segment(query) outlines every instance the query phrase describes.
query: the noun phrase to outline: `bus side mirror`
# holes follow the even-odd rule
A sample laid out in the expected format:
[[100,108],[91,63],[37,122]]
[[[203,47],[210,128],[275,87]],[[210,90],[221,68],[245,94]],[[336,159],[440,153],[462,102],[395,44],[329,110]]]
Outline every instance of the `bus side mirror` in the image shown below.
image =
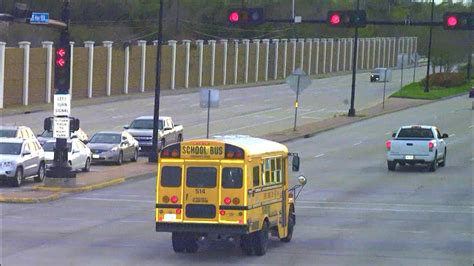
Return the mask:
[[294,155],[296,156],[293,156],[292,161],[292,171],[296,172],[299,171],[300,165],[300,159],[298,155]]
[[307,180],[305,176],[302,175],[298,177],[298,181],[301,186],[305,186],[307,182]]

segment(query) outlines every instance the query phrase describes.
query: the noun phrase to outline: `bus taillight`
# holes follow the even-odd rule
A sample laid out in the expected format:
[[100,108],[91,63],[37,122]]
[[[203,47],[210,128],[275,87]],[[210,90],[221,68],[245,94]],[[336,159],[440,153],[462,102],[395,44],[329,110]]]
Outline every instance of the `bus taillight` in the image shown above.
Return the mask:
[[174,195],[174,196],[171,197],[171,202],[173,203],[177,203],[178,201],[178,197]]
[[221,216],[225,215],[225,210],[220,210],[219,213]]
[[176,214],[181,214],[182,210],[180,209],[176,209]]
[[164,196],[163,195],[162,200],[164,203],[168,203],[170,199],[169,198],[168,196]]
[[227,206],[228,205],[231,203],[231,198],[230,197],[226,197],[225,199],[224,197],[224,202]]
[[240,203],[240,199],[236,197],[234,198],[233,198],[232,202],[234,205],[238,205]]

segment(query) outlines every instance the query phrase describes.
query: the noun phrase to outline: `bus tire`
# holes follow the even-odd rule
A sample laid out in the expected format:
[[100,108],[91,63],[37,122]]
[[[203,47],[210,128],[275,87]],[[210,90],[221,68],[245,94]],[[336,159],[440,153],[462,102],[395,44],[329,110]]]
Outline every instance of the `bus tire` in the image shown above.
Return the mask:
[[295,215],[293,212],[289,214],[288,221],[288,232],[286,237],[280,239],[280,241],[287,243],[291,241],[295,224]]
[[251,255],[253,254],[252,241],[251,242],[252,238],[251,235],[247,234],[241,236],[240,245],[241,248],[243,253],[246,255]]
[[184,233],[184,241],[185,251],[188,253],[196,253],[198,250],[198,242],[197,244],[198,239],[197,235],[194,233]]
[[255,255],[260,256],[262,256],[266,254],[268,244],[269,236],[269,226],[267,221],[265,221],[261,230],[253,233],[252,236],[252,240],[253,248],[255,252]]
[[177,253],[181,253],[185,251],[185,244],[184,233],[178,232],[172,232],[172,242],[173,250]]

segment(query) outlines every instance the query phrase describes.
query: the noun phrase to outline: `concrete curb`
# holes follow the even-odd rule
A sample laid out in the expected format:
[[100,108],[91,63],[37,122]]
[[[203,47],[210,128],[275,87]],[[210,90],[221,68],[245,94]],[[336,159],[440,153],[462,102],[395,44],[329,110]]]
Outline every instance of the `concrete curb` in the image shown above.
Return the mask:
[[81,187],[73,188],[51,187],[37,186],[32,189],[36,190],[45,191],[57,192],[70,193],[74,193],[90,191],[99,189],[111,186],[125,182],[125,178],[124,177],[120,177],[118,178],[114,178],[114,179],[99,183],[91,185]]
[[62,193],[61,192],[57,192],[53,194],[45,197],[35,198],[30,198],[26,197],[22,198],[15,197],[13,198],[6,198],[2,196],[0,196],[0,203],[43,203],[59,199],[60,198]]

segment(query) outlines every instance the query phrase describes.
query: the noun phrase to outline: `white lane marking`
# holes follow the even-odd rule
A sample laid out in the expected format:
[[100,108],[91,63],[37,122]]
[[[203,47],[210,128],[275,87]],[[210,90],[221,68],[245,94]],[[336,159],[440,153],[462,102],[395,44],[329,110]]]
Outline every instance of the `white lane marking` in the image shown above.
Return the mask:
[[323,153],[315,156],[313,157],[316,158],[322,157],[326,154]]
[[99,201],[103,201],[122,202],[131,202],[150,203],[155,203],[155,201],[153,200],[141,200],[123,199],[105,198],[96,198],[78,197],[71,197],[70,199],[80,200]]
[[323,109],[316,110],[322,112],[326,110],[326,108],[321,108]]
[[474,157],[470,159],[472,160],[470,161],[474,161]]
[[119,115],[115,116],[112,116],[112,119],[122,118],[126,116],[124,115]]
[[198,107],[200,105],[198,104],[192,104],[188,107]]
[[474,125],[470,125],[472,126],[469,126],[469,128],[474,128]]
[[449,137],[452,137],[456,135],[453,133],[454,134],[450,134]]
[[473,211],[469,212],[459,211],[451,211],[431,210],[427,210],[419,209],[415,210],[401,209],[393,209],[371,208],[358,208],[336,207],[329,207],[307,206],[297,206],[297,208],[308,209],[318,209],[339,210],[360,211],[386,212],[401,212],[422,213],[443,213],[464,214],[474,214],[474,212]]
[[306,116],[302,116],[302,118],[307,119],[313,119],[318,120],[323,118],[320,117],[314,117]]
[[70,221],[81,221],[86,219],[76,218],[68,218],[60,217],[59,220]]
[[146,221],[130,220],[119,220],[119,222],[124,223],[150,223],[150,221]]
[[386,132],[385,135],[391,135],[393,133],[389,132]]
[[362,141],[360,141],[358,142],[353,144],[353,146],[356,146],[362,144]]
[[106,111],[113,111],[117,110],[117,108],[113,108],[115,107],[111,108],[107,108]]
[[307,204],[311,203],[316,204],[339,204],[356,205],[360,205],[387,206],[408,207],[433,207],[448,208],[457,207],[466,208],[470,208],[474,209],[474,206],[466,205],[446,205],[424,204],[412,204],[390,203],[384,203],[362,202],[355,202],[333,201],[318,201],[302,200],[298,200],[298,202],[303,203],[307,203]]
[[418,234],[424,234],[427,232],[425,231],[419,231],[403,230],[398,231],[403,233]]

